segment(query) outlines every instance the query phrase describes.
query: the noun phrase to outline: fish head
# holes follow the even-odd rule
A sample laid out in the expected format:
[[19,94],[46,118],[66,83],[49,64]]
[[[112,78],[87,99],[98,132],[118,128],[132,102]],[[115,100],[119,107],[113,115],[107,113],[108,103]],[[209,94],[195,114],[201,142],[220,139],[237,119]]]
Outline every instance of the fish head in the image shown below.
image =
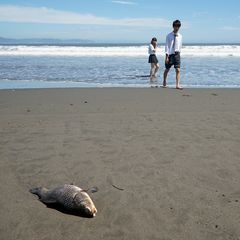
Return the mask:
[[90,200],[92,199],[84,199],[86,200],[81,202],[81,206],[78,206],[81,208],[84,215],[85,216],[91,218],[95,217],[97,212],[97,210],[92,201]]
[[97,210],[94,206],[94,208],[90,208],[89,206],[85,206],[84,211],[84,215],[90,218],[92,218],[96,216]]
[[75,199],[75,203],[77,208],[81,214],[85,216],[85,217],[92,218],[96,216],[97,210],[93,202],[90,197],[89,197],[86,192],[86,196],[84,193],[85,196],[84,197],[82,193],[79,197]]

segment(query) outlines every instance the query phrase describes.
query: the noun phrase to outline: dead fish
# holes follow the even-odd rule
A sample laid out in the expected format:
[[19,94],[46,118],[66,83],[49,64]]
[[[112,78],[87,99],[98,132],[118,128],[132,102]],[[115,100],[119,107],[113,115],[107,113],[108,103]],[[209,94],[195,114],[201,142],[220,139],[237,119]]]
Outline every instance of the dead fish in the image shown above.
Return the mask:
[[[97,210],[93,202],[87,192],[87,191],[91,191],[91,189],[87,190],[84,190],[76,186],[72,185],[65,184],[64,186],[58,187],[54,189],[50,190],[46,188],[42,187],[35,188],[28,190],[33,194],[34,194],[38,196],[40,201],[48,206],[59,210],[68,213],[85,217],[90,217],[88,218],[94,217],[96,216]],[[92,192],[96,192],[98,188],[93,188]]]

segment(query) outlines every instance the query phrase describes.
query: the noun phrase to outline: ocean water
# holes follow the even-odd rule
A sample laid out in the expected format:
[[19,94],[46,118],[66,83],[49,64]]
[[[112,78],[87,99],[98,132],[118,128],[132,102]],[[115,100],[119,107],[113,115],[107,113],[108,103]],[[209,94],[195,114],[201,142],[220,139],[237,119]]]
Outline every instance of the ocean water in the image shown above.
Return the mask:
[[[149,87],[149,82],[148,45],[140,44],[135,45],[131,44],[97,44],[93,45],[20,45],[0,45],[0,89],[35,88],[83,87]],[[240,44],[233,45],[184,45],[182,52],[182,85],[187,88],[208,88],[212,87],[223,88],[240,88]],[[160,64],[160,70],[158,80],[160,85],[162,81],[162,76],[164,69],[164,47],[160,46],[158,53],[158,57]],[[174,69],[169,73],[169,85],[174,87],[175,83]]]

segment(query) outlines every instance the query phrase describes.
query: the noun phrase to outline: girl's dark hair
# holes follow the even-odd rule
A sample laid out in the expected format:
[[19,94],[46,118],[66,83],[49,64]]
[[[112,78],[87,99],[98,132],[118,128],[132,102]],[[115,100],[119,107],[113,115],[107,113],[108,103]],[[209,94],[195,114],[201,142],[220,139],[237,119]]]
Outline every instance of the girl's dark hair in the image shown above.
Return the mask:
[[157,42],[157,38],[155,36],[153,39],[152,37],[151,44],[153,45],[154,42]]
[[152,39],[151,43],[154,47],[155,48],[157,44],[156,41],[157,43],[157,38],[155,37],[153,38]]
[[181,24],[180,20],[175,20],[173,23],[173,27],[178,26],[176,27],[181,27]]

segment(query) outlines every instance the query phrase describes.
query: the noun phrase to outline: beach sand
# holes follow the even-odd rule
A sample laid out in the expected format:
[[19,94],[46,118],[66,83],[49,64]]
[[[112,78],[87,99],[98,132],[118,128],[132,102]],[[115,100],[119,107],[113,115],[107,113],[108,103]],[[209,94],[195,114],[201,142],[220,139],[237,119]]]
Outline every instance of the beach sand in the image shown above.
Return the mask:
[[[171,89],[41,89],[37,90],[0,90],[0,240],[20,239],[24,240],[81,239],[93,239],[166,240],[213,240],[240,239],[240,89],[201,89],[178,91]],[[53,187],[72,182],[83,188],[98,186],[99,192],[90,195],[99,211],[94,219],[87,219],[65,214],[48,208],[39,201],[36,196],[29,193],[30,188],[38,186]],[[124,190],[114,188],[114,185]]]

